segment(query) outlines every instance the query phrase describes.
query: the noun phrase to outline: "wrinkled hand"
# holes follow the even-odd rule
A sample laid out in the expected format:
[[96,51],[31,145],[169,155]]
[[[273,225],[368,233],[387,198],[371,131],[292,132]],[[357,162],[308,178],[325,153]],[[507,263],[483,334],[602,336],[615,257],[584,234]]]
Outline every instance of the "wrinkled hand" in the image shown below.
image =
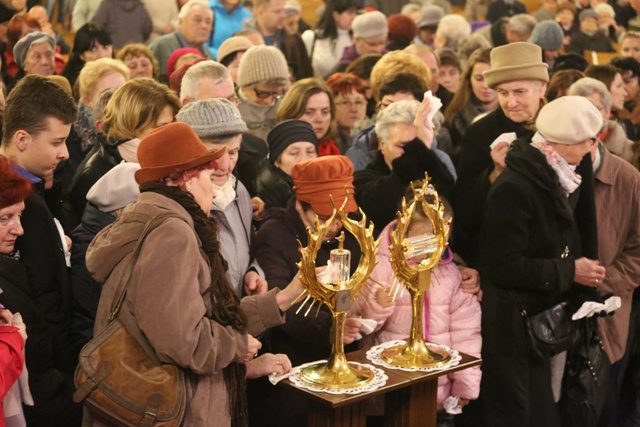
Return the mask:
[[265,203],[261,198],[257,197],[253,197],[251,200],[252,210],[252,220],[255,221],[260,221],[262,220],[264,215]]
[[361,321],[354,317],[345,319],[343,343],[346,344],[350,344],[354,342],[356,338],[356,336],[359,332],[361,325]]
[[266,353],[246,363],[247,372],[246,376],[250,379],[257,378],[272,374],[279,376],[287,373],[291,371],[292,365],[286,354],[278,354]]
[[605,267],[601,266],[599,260],[593,260],[583,257],[575,260],[575,266],[574,281],[583,285],[591,287],[596,287],[601,283],[605,276],[606,271]]
[[300,279],[300,274],[298,273],[292,280],[286,288],[277,293],[276,298],[276,302],[280,310],[284,312],[290,308],[293,301],[300,296],[304,289],[304,287]]
[[240,356],[236,357],[235,361],[238,363],[247,363],[255,357],[262,346],[262,343],[249,334],[248,335],[248,346],[246,352]]
[[510,146],[510,144],[506,142],[500,142],[492,149],[490,154],[494,165],[494,169],[491,175],[492,182],[503,172],[506,167],[505,159]]
[[258,295],[264,293],[268,290],[268,284],[256,271],[250,271],[245,274],[244,281],[244,288],[247,295]]
[[458,268],[460,272],[462,279],[460,286],[464,293],[476,294],[480,302],[482,297],[482,292],[480,287],[480,283],[479,272],[476,270],[465,266],[459,265]]
[[426,146],[431,149],[433,143],[434,135],[434,129],[428,124],[426,119],[431,107],[429,98],[425,97],[420,105],[416,116],[414,120],[414,125],[416,129],[417,135],[418,138],[423,141]]

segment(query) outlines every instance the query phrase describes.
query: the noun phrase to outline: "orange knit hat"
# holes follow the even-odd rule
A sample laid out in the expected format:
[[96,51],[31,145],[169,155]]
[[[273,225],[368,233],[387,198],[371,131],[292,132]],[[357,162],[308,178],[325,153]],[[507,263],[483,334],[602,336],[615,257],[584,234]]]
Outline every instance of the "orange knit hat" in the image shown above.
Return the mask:
[[337,155],[331,155],[303,161],[295,165],[292,170],[292,176],[297,199],[309,203],[317,215],[328,216],[332,214],[333,208],[331,201],[331,195],[337,209],[341,206],[346,196],[345,190],[349,192],[349,198],[345,208],[346,213],[357,211],[358,207],[354,199],[353,174],[354,170],[352,162],[345,156]]

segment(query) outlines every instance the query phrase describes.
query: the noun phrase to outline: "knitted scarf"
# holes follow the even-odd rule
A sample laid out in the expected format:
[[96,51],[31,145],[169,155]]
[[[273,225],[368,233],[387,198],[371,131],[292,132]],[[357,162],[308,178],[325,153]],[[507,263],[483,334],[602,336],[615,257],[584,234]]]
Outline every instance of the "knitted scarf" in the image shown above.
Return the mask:
[[[219,242],[217,238],[217,223],[204,213],[191,194],[176,187],[167,186],[158,182],[149,182],[141,185],[140,192],[155,192],[175,201],[181,205],[193,219],[195,231],[202,243],[202,248],[209,260],[211,268],[211,286],[207,291],[211,299],[213,309],[211,315],[211,319],[224,326],[230,326],[242,333],[247,333],[247,320],[240,308],[239,298],[231,288],[226,278],[227,263],[220,253]],[[233,362],[223,370],[224,381],[228,394],[228,407],[233,427],[248,427],[248,416],[246,394],[246,365]]]

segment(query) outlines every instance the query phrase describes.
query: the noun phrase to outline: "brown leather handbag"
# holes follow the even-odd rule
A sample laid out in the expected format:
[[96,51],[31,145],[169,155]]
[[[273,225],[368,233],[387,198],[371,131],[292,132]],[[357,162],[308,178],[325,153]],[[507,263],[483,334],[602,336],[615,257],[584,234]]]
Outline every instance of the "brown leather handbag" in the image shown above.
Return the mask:
[[186,404],[185,376],[183,369],[175,365],[161,362],[141,331],[137,328],[130,313],[119,313],[126,294],[131,275],[145,237],[165,219],[171,215],[162,214],[155,217],[147,224],[134,249],[132,257],[124,272],[116,293],[117,297],[112,303],[110,316],[107,327],[82,348],[75,376],[76,391],[73,397],[76,403],[82,402],[89,411],[97,417],[121,426],[164,427],[176,427],[180,425],[184,415]]

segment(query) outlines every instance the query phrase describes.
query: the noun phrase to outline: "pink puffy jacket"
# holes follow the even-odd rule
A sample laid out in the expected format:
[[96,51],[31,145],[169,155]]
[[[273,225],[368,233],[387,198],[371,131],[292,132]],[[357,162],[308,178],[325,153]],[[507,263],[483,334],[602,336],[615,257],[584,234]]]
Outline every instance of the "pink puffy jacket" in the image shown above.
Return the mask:
[[[435,343],[442,344],[476,357],[480,357],[482,341],[480,332],[481,326],[481,313],[480,306],[475,295],[464,293],[460,287],[461,277],[457,266],[451,261],[451,251],[447,248],[439,265],[432,274],[430,290],[425,298],[424,323],[425,339]],[[361,347],[368,347],[392,340],[405,339],[409,336],[412,318],[411,300],[409,292],[405,289],[401,297],[399,292],[394,304],[388,307],[383,307],[375,300],[375,293],[380,286],[369,280],[369,287],[373,292],[364,292],[368,303],[360,303],[360,315],[364,318],[370,318],[377,321],[376,331],[361,341]],[[472,367],[439,378],[438,389],[438,408],[442,409],[442,402],[451,395],[470,400],[478,398],[481,376],[480,367]],[[395,221],[385,227],[381,234],[382,240],[377,256],[378,263],[371,277],[382,284],[390,286],[395,278],[389,260],[390,228],[395,226]]]

